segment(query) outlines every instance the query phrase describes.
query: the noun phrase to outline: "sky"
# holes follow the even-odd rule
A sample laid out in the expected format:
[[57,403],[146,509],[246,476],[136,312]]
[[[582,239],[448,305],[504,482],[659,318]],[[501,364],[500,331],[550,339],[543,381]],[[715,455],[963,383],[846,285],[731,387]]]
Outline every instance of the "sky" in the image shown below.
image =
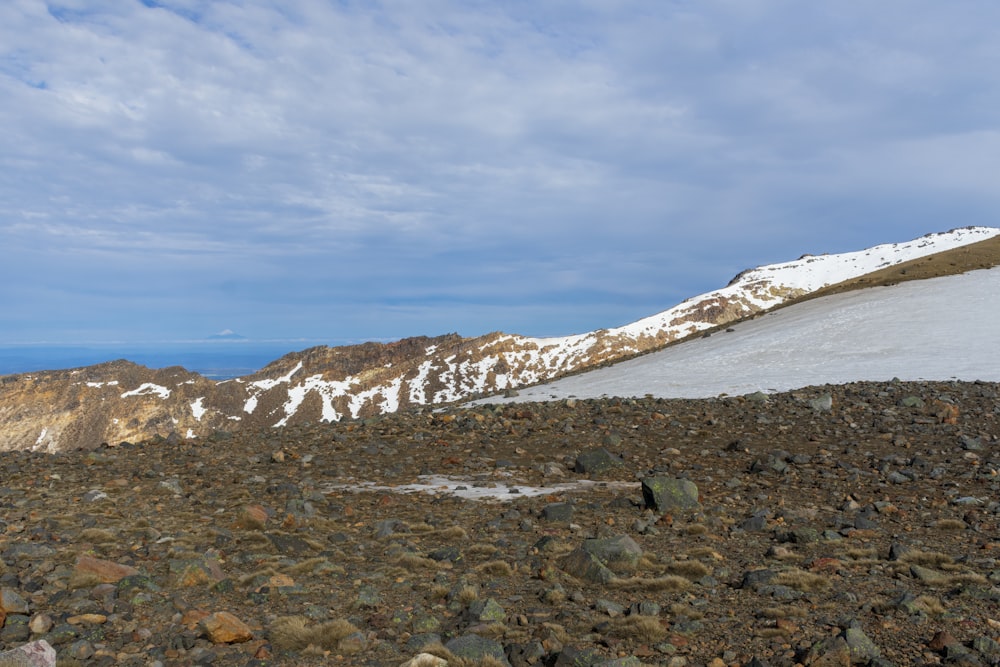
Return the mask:
[[623,325],[725,284],[742,269],[813,254],[849,251],[967,225],[1000,225],[1000,4],[983,0],[807,3],[793,0],[532,1],[174,0],[5,0],[0,12],[0,344],[189,340],[230,330],[253,340],[381,340],[456,332],[469,337],[496,330],[532,336],[564,335]]

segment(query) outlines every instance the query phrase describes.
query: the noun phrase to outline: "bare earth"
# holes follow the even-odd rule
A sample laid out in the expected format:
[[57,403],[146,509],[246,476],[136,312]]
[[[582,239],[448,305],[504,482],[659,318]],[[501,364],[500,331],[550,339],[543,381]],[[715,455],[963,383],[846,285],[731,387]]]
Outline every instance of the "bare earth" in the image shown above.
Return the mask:
[[[697,400],[575,401],[400,414],[360,421],[214,435],[210,439],[152,442],[56,454],[4,453],[0,483],[3,628],[0,649],[44,638],[59,650],[59,665],[402,665],[424,650],[446,657],[449,665],[833,665],[1000,664],[1000,626],[998,385],[974,383],[871,383],[806,389],[789,394]],[[423,475],[446,475],[474,491],[502,485],[503,502],[373,488],[421,482]],[[654,476],[694,482],[700,504],[688,509],[651,506],[639,483]],[[610,454],[611,468],[600,472],[599,447]]]

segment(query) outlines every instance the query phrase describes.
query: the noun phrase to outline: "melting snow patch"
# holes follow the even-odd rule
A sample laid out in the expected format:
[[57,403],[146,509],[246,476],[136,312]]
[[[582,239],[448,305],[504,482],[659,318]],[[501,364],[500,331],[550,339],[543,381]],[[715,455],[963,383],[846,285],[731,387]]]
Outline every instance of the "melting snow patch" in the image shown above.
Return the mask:
[[121,394],[121,398],[136,396],[155,394],[166,400],[170,395],[171,391],[165,387],[151,383],[144,383],[141,386],[134,390]]
[[47,434],[47,428],[43,428],[38,438],[37,439],[35,444],[38,445],[42,444],[42,443],[45,438]]
[[325,487],[328,492],[345,490],[358,492],[363,491],[385,491],[399,493],[420,493],[453,495],[464,499],[509,501],[521,497],[530,497],[562,492],[583,491],[597,486],[618,489],[639,489],[639,482],[597,482],[590,480],[556,484],[545,487],[537,487],[513,483],[491,482],[483,486],[481,482],[456,479],[435,475],[422,475],[417,478],[419,482],[411,484],[392,486],[379,485],[373,482],[363,482],[351,484],[332,484]]
[[205,397],[200,397],[191,403],[192,414],[196,420],[200,421],[206,412],[206,408],[204,407],[203,402]]

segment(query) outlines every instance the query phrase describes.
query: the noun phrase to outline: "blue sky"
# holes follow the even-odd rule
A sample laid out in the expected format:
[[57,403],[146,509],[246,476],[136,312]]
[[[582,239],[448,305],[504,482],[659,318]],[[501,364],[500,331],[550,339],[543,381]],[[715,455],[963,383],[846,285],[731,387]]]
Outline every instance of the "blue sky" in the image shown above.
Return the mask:
[[123,0],[7,0],[0,13],[0,342],[160,341],[199,338],[228,328],[254,339],[380,340],[455,331],[469,336],[497,330],[533,335],[561,335],[624,324],[724,284],[742,269],[812,253],[847,251],[967,225],[997,225],[1000,206],[1000,4],[975,0],[808,3],[793,0],[420,2]]

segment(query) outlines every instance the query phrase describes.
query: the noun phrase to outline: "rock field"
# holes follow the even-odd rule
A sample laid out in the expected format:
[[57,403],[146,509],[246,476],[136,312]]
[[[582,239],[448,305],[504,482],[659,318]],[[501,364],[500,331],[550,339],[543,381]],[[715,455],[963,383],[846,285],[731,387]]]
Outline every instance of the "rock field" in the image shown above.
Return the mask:
[[[996,384],[883,382],[808,388],[786,394],[692,400],[567,401],[401,413],[364,420],[157,440],[55,454],[5,451],[0,462],[0,650],[43,639],[57,649],[59,665],[482,665],[635,666],[1000,664],[1000,429],[1000,389]],[[449,492],[457,483],[468,493],[496,492],[500,499],[466,498]],[[401,487],[423,481],[437,491],[405,493]]]

